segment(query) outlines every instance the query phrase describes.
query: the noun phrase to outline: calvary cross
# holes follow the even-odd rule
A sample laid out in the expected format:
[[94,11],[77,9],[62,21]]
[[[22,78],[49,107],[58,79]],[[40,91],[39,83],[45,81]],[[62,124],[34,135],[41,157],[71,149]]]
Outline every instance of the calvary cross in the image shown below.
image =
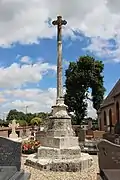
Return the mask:
[[57,20],[55,20],[51,23],[54,25],[57,25],[57,50],[58,54],[57,65],[57,99],[62,97],[63,96],[62,87],[62,25],[66,25],[67,23],[67,21],[63,20],[62,21],[62,16],[57,16]]

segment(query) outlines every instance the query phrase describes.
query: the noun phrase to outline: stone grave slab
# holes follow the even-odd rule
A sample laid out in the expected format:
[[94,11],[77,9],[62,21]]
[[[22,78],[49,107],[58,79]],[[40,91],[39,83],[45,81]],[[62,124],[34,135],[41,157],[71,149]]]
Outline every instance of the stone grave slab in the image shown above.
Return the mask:
[[115,172],[117,172],[117,174],[120,174],[120,145],[115,144],[106,140],[101,140],[98,144],[98,148],[99,152],[98,153],[98,159],[100,172],[100,176],[103,178],[108,178],[108,180],[112,180],[110,178],[110,174],[111,170],[113,172],[112,175],[114,180],[118,180],[116,179],[117,177]]
[[0,180],[9,180],[7,179],[14,180],[22,180],[21,178],[25,179],[23,180],[28,180],[30,178],[30,174],[29,173],[25,173],[22,169],[21,171],[21,144],[20,142],[16,142],[6,138],[2,137],[0,137]]

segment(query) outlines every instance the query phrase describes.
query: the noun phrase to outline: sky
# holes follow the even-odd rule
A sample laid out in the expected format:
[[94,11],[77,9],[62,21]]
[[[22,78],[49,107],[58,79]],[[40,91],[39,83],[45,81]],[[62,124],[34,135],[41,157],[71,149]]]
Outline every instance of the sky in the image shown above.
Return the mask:
[[[56,96],[56,65],[57,61],[56,40],[56,27],[51,25],[51,21],[56,19],[57,15],[62,15],[63,19],[67,20],[67,25],[63,29],[63,82],[65,79],[65,69],[67,69],[69,62],[74,62],[81,56],[87,54],[94,57],[97,60],[102,60],[104,64],[104,85],[106,89],[105,97],[107,95],[119,78],[120,70],[120,13],[119,9],[120,5],[120,0],[99,0],[101,1],[93,0],[65,0],[67,1],[59,0],[48,0],[31,0],[27,1],[23,0],[0,0],[0,116],[6,116],[6,115],[10,109],[16,109],[25,112],[25,106],[28,106],[27,112],[38,112],[42,111],[49,112],[51,111],[51,106],[55,104]],[[88,116],[95,117],[96,113],[92,106],[92,102],[88,100]]]

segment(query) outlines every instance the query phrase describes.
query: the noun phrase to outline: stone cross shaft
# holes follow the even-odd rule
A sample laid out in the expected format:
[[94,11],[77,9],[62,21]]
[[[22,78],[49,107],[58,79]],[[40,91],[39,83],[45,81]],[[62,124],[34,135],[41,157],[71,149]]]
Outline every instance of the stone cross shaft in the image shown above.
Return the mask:
[[57,99],[58,99],[63,96],[62,87],[62,25],[66,25],[67,23],[67,21],[63,20],[62,21],[62,16],[57,16],[57,20],[55,20],[51,23],[54,25],[57,25],[57,51],[58,55],[57,62]]

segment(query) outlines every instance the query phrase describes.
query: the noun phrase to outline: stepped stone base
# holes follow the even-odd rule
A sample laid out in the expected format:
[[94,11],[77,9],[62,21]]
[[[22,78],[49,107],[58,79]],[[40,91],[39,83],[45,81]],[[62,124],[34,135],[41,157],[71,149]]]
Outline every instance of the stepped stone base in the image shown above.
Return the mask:
[[81,153],[81,155],[78,159],[78,157],[74,159],[55,159],[53,156],[53,159],[49,158],[47,159],[43,158],[45,159],[38,158],[36,154],[32,155],[31,155],[26,159],[26,163],[25,163],[26,165],[31,166],[40,170],[47,171],[54,171],[71,172],[81,171],[83,170],[91,167],[93,163],[93,160],[91,156],[90,155],[85,153]]
[[42,146],[38,148],[38,151],[36,155],[32,155],[27,158],[26,161],[26,165],[32,166],[37,168],[41,170],[58,171],[66,171],[71,172],[80,171],[84,169],[89,168],[92,164],[93,162],[91,156],[88,154],[81,154],[81,150],[78,141],[78,137],[75,137],[75,134],[72,128],[71,121],[71,119],[66,110],[67,106],[64,103],[64,98],[59,98],[61,99],[57,99],[57,101],[56,105],[52,107],[53,109],[52,115],[50,118],[50,122],[45,136],[41,137],[39,137],[40,142]]
[[63,149],[55,148],[45,147],[41,146],[38,150],[37,157],[41,159],[48,159],[46,158],[50,159],[48,158],[54,159],[52,158],[57,159],[66,159],[79,158],[81,156],[81,152],[80,147],[74,147]]

